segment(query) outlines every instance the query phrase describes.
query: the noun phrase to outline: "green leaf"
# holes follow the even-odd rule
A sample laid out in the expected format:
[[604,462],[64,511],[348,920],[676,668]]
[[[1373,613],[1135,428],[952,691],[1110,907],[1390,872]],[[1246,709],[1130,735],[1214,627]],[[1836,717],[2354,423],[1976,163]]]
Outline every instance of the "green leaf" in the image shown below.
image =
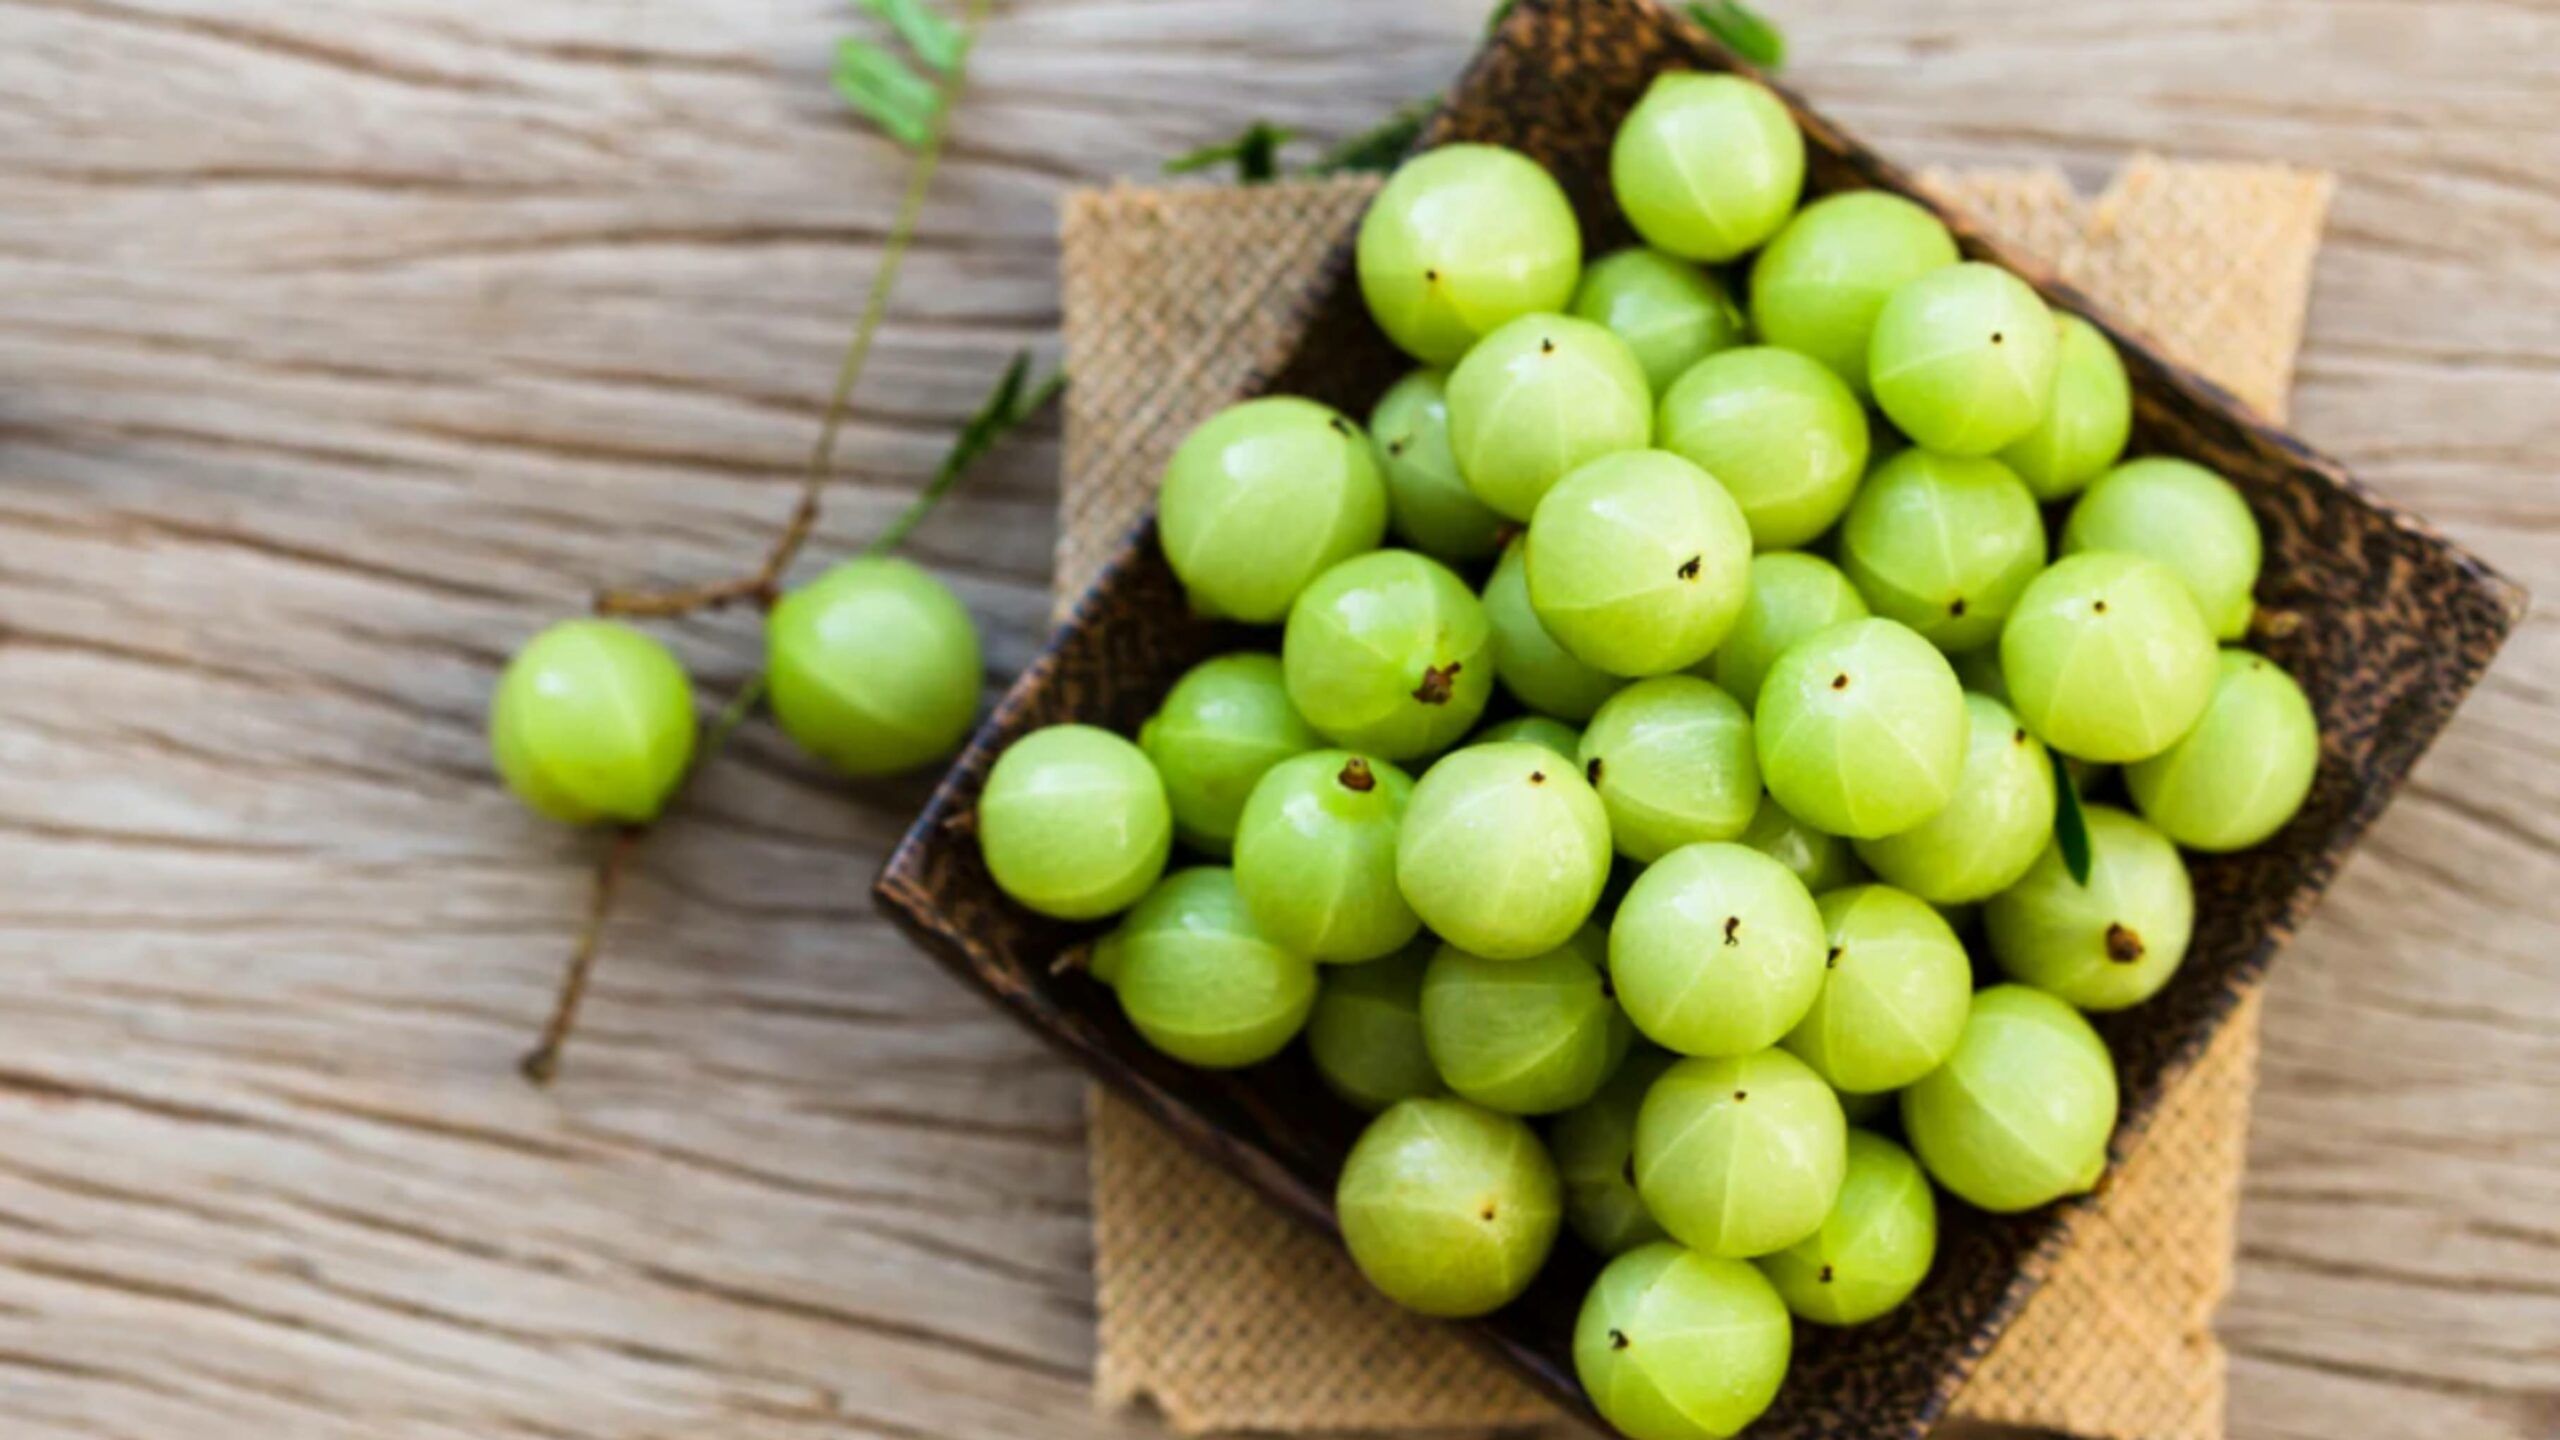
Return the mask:
[[1067,378],[1063,370],[1052,372],[1035,385],[1027,384],[1032,357],[1028,350],[1017,353],[976,411],[963,424],[930,481],[902,513],[863,550],[866,555],[892,552],[975,464],[1015,430],[1045,408],[1063,388]]
[[1268,183],[1278,172],[1277,155],[1279,148],[1296,137],[1296,130],[1256,120],[1234,139],[1193,150],[1166,162],[1162,169],[1169,174],[1189,174],[1232,163],[1242,184]]
[[840,43],[834,77],[835,89],[847,103],[908,146],[922,146],[929,138],[941,99],[935,86],[915,72],[904,60],[875,44],[861,39],[848,39]]
[[937,72],[948,73],[959,63],[966,47],[961,35],[939,14],[919,0],[859,0],[865,9],[888,23],[923,62]]
[[2081,798],[2067,762],[2060,752],[2047,749],[2055,780],[2057,794],[2055,833],[2068,872],[2076,883],[2085,887],[2089,880],[2093,862],[2091,843]]
[[1327,174],[1392,171],[1411,152],[1439,102],[1437,97],[1425,97],[1402,106],[1380,125],[1344,140],[1318,158],[1310,168],[1311,173]]
[[1772,23],[1738,0],[1704,0],[1685,6],[1688,16],[1730,49],[1761,69],[1775,70],[1783,65],[1787,51],[1783,33]]

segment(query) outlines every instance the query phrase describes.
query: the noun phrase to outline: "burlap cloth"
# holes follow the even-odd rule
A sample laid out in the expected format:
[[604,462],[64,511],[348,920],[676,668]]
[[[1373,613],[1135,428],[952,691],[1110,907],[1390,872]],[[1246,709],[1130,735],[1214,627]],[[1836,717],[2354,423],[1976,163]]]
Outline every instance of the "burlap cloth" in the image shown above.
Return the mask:
[[[1178,1431],[1460,1430],[1552,1420],[1549,1406],[1446,1330],[1398,1311],[1370,1292],[1334,1246],[1307,1233],[1100,1090],[1090,1113],[1099,1325],[1098,1394],[1106,1404],[1150,1397]],[[1063,223],[1066,364],[1072,374],[1056,585],[1061,598],[1076,595],[1146,503],[1172,446],[1289,347],[1288,302],[1318,281],[1322,257],[1349,232],[1376,182],[1345,179],[1248,188],[1112,189],[1072,195]],[[1958,1405],[1961,1416],[2130,1440],[2215,1440],[2223,1431],[2225,1357],[2209,1326],[2228,1283],[2258,1027],[2251,1001],[2173,1094],[2072,1251],[1985,1362]],[[2093,203],[2051,170],[1930,175],[1933,188],[2259,410],[2282,418],[2330,185],[2326,175],[2255,165],[2170,163],[2140,157]]]

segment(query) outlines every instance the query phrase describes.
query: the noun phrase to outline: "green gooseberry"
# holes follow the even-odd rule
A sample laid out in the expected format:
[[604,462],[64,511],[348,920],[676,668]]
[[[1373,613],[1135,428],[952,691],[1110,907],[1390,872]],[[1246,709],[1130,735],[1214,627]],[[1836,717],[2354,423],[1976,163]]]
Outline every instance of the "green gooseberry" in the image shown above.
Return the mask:
[[1869,395],[1868,349],[1877,318],[1891,293],[1909,279],[1957,263],[1961,255],[1949,230],[1933,213],[1909,199],[1882,191],[1866,190],[1835,194],[1806,205],[1754,259],[1749,289],[1753,327],[1762,342],[1808,355],[1834,371],[1862,401]]
[[2031,432],[2049,409],[2058,361],[2059,335],[2050,310],[2032,288],[2010,272],[1988,263],[1966,262],[1929,270],[1895,289],[1880,312],[1870,339],[1869,372],[1875,401],[1889,419],[1918,446],[1951,456],[1990,456]]
[[1711,354],[1744,343],[1744,318],[1720,282],[1710,272],[1677,257],[1639,246],[1623,249],[1590,265],[1570,309],[1576,317],[1602,324],[1629,344],[1641,364],[1651,390],[1658,395],[1691,366]]
[[1969,725],[1968,749],[1953,800],[1915,828],[1855,843],[1858,855],[1878,877],[1933,904],[1954,905],[1984,900],[2015,883],[2045,850],[2053,831],[2057,798],[2049,753],[2001,701],[1969,690],[1964,697]]
[[1678,1061],[1654,1083],[1639,1110],[1635,1150],[1637,1187],[1648,1211],[1676,1240],[1707,1254],[1742,1260],[1783,1250],[1814,1234],[1836,1204],[1846,1169],[1846,1123],[1835,1093],[1809,1067],[1785,1050],[1770,1049],[1741,1056]]
[[1830,892],[1817,899],[1827,938],[1824,983],[1812,1007],[1784,1039],[1786,1047],[1843,1095],[1896,1090],[1934,1069],[1952,1053],[1962,1033],[1972,994],[1972,965],[1963,944],[1939,913],[1917,898],[1889,886],[1869,885]]
[[1581,272],[1582,246],[1579,223],[1560,186],[1535,162],[1512,150],[1477,144],[1445,144],[1417,155],[1400,165],[1363,217],[1354,247],[1357,277],[1370,313],[1391,340],[1427,365],[1451,365],[1486,335],[1520,314],[1561,310],[1573,293]]
[[1172,818],[1162,782],[1142,751],[1124,738],[1094,727],[1069,724],[1036,729],[1007,746],[990,771],[976,810],[979,842],[992,878],[1012,900],[1040,913],[1067,920],[1097,920],[1135,904],[1162,876],[1172,842]]
[[604,620],[571,620],[552,625],[524,645],[508,663],[491,700],[489,727],[493,760],[503,780],[523,803],[545,818],[578,825],[606,821],[635,826],[656,819],[691,765],[697,733],[690,683],[681,665],[662,643],[630,627]]
[[1402,1100],[1439,1095],[1446,1089],[1424,1045],[1420,1006],[1425,968],[1436,944],[1426,939],[1391,957],[1370,963],[1326,967],[1321,971],[1318,994],[1306,1030],[1309,1053],[1319,1077],[1339,1097],[1362,1111],[1377,1113]]
[[1906,624],[1946,652],[1958,653],[1992,644],[2023,590],[2047,563],[2047,540],[2041,513],[2026,485],[1996,460],[1947,456],[1916,449],[1902,452],[1878,468],[1859,491],[1841,531],[1841,565],[1875,613]]
[[1763,793],[1748,712],[1716,685],[1690,675],[1671,675],[1635,682],[1611,697],[1592,718],[1580,739],[1579,760],[1608,812],[1613,841],[1621,855],[1647,864],[1673,849],[1693,842],[1733,840],[1749,825]]
[[1828,530],[1850,505],[1869,460],[1868,420],[1853,392],[1830,370],[1814,359],[1772,346],[1756,345],[1722,351],[1696,363],[1662,394],[1656,426],[1660,447],[1699,465],[1728,491],[1741,509],[1759,550],[1778,550],[1804,545]]
[[968,736],[985,679],[979,640],[967,610],[945,584],[921,568],[895,557],[871,557],[841,564],[779,600],[766,620],[768,703],[780,727],[794,742],[845,774],[864,778],[902,773],[951,757]]
[[1259,1063],[1280,1052],[1305,1024],[1316,997],[1317,981],[1313,963],[1280,945],[1254,923],[1227,868],[1203,866],[1170,874],[1141,900],[1119,927],[1095,975],[1113,988],[1128,1019],[1152,1047],[1184,1063],[1209,1069],[1232,1069]]
[[2225,852],[2249,848],[2266,841],[2294,817],[2308,796],[2321,759],[2318,720],[2301,687],[2276,663],[2241,649],[2225,649],[2220,654],[2215,689],[2203,715],[2190,731],[2161,754],[2126,767],[2127,786],[2143,815],[2174,842],[2193,850]]
[[1726,1440],[1749,1427],[1773,1403],[1791,1362],[1793,1335],[1786,1306],[1766,1277],[1748,1262],[1712,1257],[1663,1241],[1632,1250],[1611,1261],[1595,1282],[1577,1318],[1572,1347],[1577,1376],[1603,1418],[1629,1440]]
[[2000,452],[2000,457],[2043,502],[2059,501],[2078,493],[2120,459],[2131,430],[2131,389],[2127,371],[2112,342],[2092,323],[2076,315],[2058,314],[2059,348],[2053,396],[2041,422]]
[[1609,878],[1611,852],[1606,809],[1574,764],[1538,745],[1511,742],[1470,746],[1443,757],[1418,781],[1397,837],[1397,881],[1406,898],[1428,928],[1464,950],[1496,960],[1526,959],[1561,946],[1588,921]]
[[1762,682],[1779,655],[1794,642],[1829,626],[1867,617],[1871,613],[1863,597],[1835,565],[1819,556],[1793,550],[1756,554],[1751,563],[1748,596],[1739,618],[1705,669],[1712,680],[1746,708],[1755,706]]
[[2194,896],[2188,871],[2170,840],[2144,821],[2109,805],[2083,807],[2091,860],[2086,885],[2071,876],[2058,840],[2049,844],[2023,878],[1987,903],[1984,916],[1991,952],[2004,972],[2087,1011],[2125,1009],[2150,998],[2169,982],[2188,950],[2194,923]]
[[1535,313],[1510,321],[1470,350],[1453,371],[1446,389],[1450,443],[1461,472],[1475,495],[1495,512],[1514,520],[1529,520],[1543,495],[1569,472],[1598,457],[1645,447],[1652,435],[1654,400],[1639,359],[1625,341],[1601,325],[1566,315]]
[[1797,641],[1782,653],[1763,681],[1755,716],[1755,738],[1765,785],[1791,813],[1824,832],[1856,839],[1897,833],[1927,820],[1952,799],[1967,750],[1968,725],[1962,690],[1943,654],[1907,626],[1879,616],[1832,626]]
[[1832,1326],[1859,1325],[1878,1318],[1900,1306],[1924,1281],[1935,1255],[1938,1226],[1934,1193],[1919,1164],[1899,1144],[1854,1128],[1848,1133],[1847,1170],[1838,1202],[1814,1236],[1756,1262],[1794,1314],[1810,1322]]
[[1389,763],[1338,749],[1297,755],[1272,767],[1256,785],[1241,815],[1234,848],[1237,883],[1261,927],[1288,947],[1323,963],[1356,963],[1391,954],[1412,940],[1421,922],[1402,896],[1396,877],[1396,838],[1415,785],[1406,772]]
[[1619,906],[1610,931],[1610,966],[1620,1000],[1638,1030],[1655,1043],[1681,1054],[1727,1056],[1749,1053],[1774,1044],[1803,1018],[1823,988],[1824,926],[1819,908],[1792,871],[1759,851],[1732,843],[1701,843],[1673,850],[1640,873]]
[[1289,705],[1280,659],[1265,652],[1239,652],[1206,660],[1177,679],[1159,710],[1141,729],[1138,742],[1163,781],[1179,838],[1199,850],[1223,858],[1229,851],[1248,798],[1263,775],[1282,760],[1319,747],[1324,741]]
[[1399,762],[1437,753],[1468,732],[1480,716],[1493,688],[1493,640],[1488,620],[1475,594],[1445,566],[1411,551],[1383,550],[1345,560],[1314,579],[1290,610],[1281,650],[1288,695],[1299,714],[1336,745]]
[[2062,533],[2061,550],[2065,556],[2097,550],[2145,556],[2170,568],[2186,584],[2216,639],[2237,640],[2246,635],[2254,612],[2253,591],[2262,563],[2262,540],[2257,523],[2236,487],[2217,473],[2186,460],[2158,457],[2127,462],[2099,478],[2075,505]]
[[1553,1114],[1588,1101],[1616,1070],[1627,1051],[1632,1032],[1612,998],[1605,974],[1606,940],[1600,929],[1587,925],[1559,947],[1524,959],[1493,960],[1444,944],[1431,960],[1423,985],[1421,1014],[1425,1045],[1439,1075],[1461,1098],[1508,1114]]
[[1450,444],[1445,372],[1422,368],[1407,375],[1388,390],[1371,413],[1370,432],[1387,488],[1392,531],[1411,547],[1450,564],[1482,560],[1500,549],[1506,522],[1476,497],[1460,473]]
[[2185,583],[2165,565],[2142,556],[2105,550],[2066,555],[2027,585],[2001,634],[2001,666],[2012,707],[2033,734],[2069,757],[2109,764],[2131,763],[2164,751],[2194,726],[2211,698],[2218,666],[2213,638]]
[[1504,689],[1531,710],[1573,721],[1586,721],[1605,700],[1628,682],[1584,662],[1565,649],[1538,618],[1529,594],[1525,547],[1517,541],[1506,547],[1484,589],[1481,600],[1494,636],[1494,666]]
[[1302,589],[1331,565],[1378,546],[1386,526],[1387,492],[1368,438],[1347,417],[1314,402],[1292,397],[1265,397],[1230,406],[1193,429],[1176,450],[1164,474],[1158,508],[1159,533],[1167,560],[1201,613],[1261,625],[1280,621]]
[[1556,1118],[1551,1133],[1552,1149],[1563,1187],[1566,1224],[1587,1244],[1603,1255],[1614,1255],[1667,1237],[1645,1210],[1634,1185],[1633,1152],[1636,1121],[1646,1091],[1675,1058],[1647,1046],[1630,1055],[1596,1096]]
[[1351,1149],[1337,1183],[1335,1204],[1343,1239],[1356,1266],[1379,1292],[1406,1309],[1444,1318],[1466,1318],[1495,1311],[1525,1290],[1550,1253],[1561,1222],[1561,1191],[1553,1161],[1526,1122],[1457,1099],[1418,1098],[1400,1101],[1372,1120]]
[[2118,1112],[2118,1089],[2113,1060],[2088,1020],[2058,998],[2025,985],[2000,985],[1978,992],[1956,1053],[1943,1065],[1902,1092],[1901,1111],[1905,1132],[1929,1176],[1951,1193],[1982,1210],[2008,1214],[2032,1209],[2095,1183]]
[[1693,261],[1720,262],[1735,259],[1772,237],[1794,212],[1803,185],[1806,161],[1804,137],[1783,103],[1765,87],[1736,76],[1670,70],[1657,76],[1623,121],[1613,141],[1610,162],[1611,190],[1635,230],[1652,247]]
[[1596,459],[1567,475],[1540,501],[1525,544],[1529,600],[1548,633],[1574,657],[1602,671],[1629,676],[1661,675],[1691,667],[1707,657],[1731,630],[1747,598],[1752,542],[1748,525],[1733,499],[1711,476],[1687,460],[1664,451],[1632,450]]

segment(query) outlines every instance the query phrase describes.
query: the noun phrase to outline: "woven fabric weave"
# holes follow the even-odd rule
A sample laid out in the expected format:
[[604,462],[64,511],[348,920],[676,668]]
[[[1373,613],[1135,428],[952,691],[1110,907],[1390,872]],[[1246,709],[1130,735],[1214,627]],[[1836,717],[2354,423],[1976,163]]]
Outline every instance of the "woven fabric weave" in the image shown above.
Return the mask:
[[[1091,1122],[1099,1328],[1097,1395],[1106,1404],[1150,1398],[1178,1431],[1449,1431],[1535,1424],[1553,1417],[1545,1403],[1446,1329],[1403,1313],[1372,1294],[1335,1247],[1296,1226],[1122,1104],[1096,1091]],[[1056,583],[1062,600],[1079,592],[1150,499],[1165,459],[1184,433],[1283,356],[1295,339],[1289,320],[1376,187],[1372,179],[1241,187],[1080,191],[1066,205],[1063,246],[1069,426]],[[2254,998],[2171,1095],[2135,1156],[2118,1170],[2079,1241],[1985,1362],[1957,1406],[1961,1416],[2118,1440],[2217,1440],[2223,1431],[2224,1356],[2209,1327],[2228,1280],[2258,1031]],[[2328,176],[2271,166],[2179,163],[2138,157],[2092,202],[2052,170],[1929,174],[1928,185],[2250,405],[2281,419],[2330,188]]]

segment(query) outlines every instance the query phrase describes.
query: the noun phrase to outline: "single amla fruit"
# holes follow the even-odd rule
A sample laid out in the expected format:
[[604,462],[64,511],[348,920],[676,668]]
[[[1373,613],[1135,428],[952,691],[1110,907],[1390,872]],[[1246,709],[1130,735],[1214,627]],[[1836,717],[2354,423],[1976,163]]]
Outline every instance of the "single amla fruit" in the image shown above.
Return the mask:
[[803,748],[843,773],[858,777],[897,775],[949,758],[967,738],[985,679],[979,640],[968,612],[946,584],[911,562],[892,557],[870,557],[839,564],[815,581],[788,593],[773,608],[766,622],[768,702],[782,730]]
[[2246,636],[2254,613],[2253,591],[2262,565],[2262,538],[2254,517],[2236,487],[2216,472],[2182,459],[2155,457],[2127,462],[2101,476],[2076,503],[2060,537],[2063,555],[2108,550],[2148,557],[2168,567],[2184,581],[2216,638],[2230,642]]
[[1229,853],[1248,799],[1260,779],[1279,762],[1321,746],[1324,740],[1290,706],[1280,658],[1264,652],[1237,652],[1203,661],[1177,680],[1156,713],[1140,729],[1139,744],[1161,776],[1180,839],[1203,852],[1223,859]]
[[2320,741],[2317,718],[2300,686],[2274,662],[2241,649],[2222,650],[2216,684],[2204,715],[2188,733],[2162,753],[2126,768],[2127,785],[2143,815],[2175,842],[2190,849],[2218,853],[2249,848],[2267,840],[2293,818],[2308,797],[2319,765]]
[[1254,923],[1227,868],[1202,866],[1177,872],[1158,884],[1096,952],[1092,973],[1114,989],[1130,1022],[1153,1047],[1185,1063],[1209,1069],[1230,1069],[1258,1063],[1280,1052],[1304,1025],[1317,993],[1313,963],[1277,943]]
[[1524,959],[1492,960],[1444,944],[1431,961],[1423,986],[1422,1019],[1425,1043],[1437,1071],[1457,1095],[1488,1108],[1523,1115],[1550,1114],[1584,1103],[1616,1070],[1626,1054],[1632,1030],[1613,1000],[1605,970],[1606,942],[1599,928],[1587,925],[1561,947]]
[[1010,744],[990,771],[977,808],[978,839],[991,875],[1007,896],[1035,911],[1068,921],[1098,919],[1134,905],[1162,876],[1172,842],[1172,818],[1163,785],[1150,761],[1134,744],[1105,730],[1083,725],[1056,725],[1033,731]]
[[1306,1028],[1309,1055],[1321,1080],[1338,1096],[1361,1111],[1376,1113],[1401,1100],[1439,1095],[1447,1090],[1425,1046],[1420,1012],[1422,987],[1428,961],[1439,945],[1426,937],[1397,955],[1367,963],[1323,967],[1317,998]]
[[1848,1134],[1848,1168],[1838,1201],[1820,1229],[1808,1239],[1756,1262],[1794,1314],[1813,1323],[1840,1327],[1867,1323],[1899,1307],[1925,1279],[1935,1255],[1938,1228],[1935,1199],[1926,1175],[1909,1153],[1889,1139],[1854,1128]]
[[2113,1011],[2142,1003],[2166,985],[2186,956],[2196,911],[2187,867],[2168,839],[2144,821],[2111,806],[2091,805],[2083,809],[2091,859],[2086,885],[2072,878],[2057,841],[2049,845],[2020,881],[1988,902],[1984,914],[1992,954],[2006,973],[2087,1011]]
[[1611,854],[1606,809],[1573,763],[1534,743],[1510,742],[1466,747],[1440,759],[1417,783],[1397,836],[1397,878],[1403,894],[1428,928],[1462,949],[1492,959],[1526,959],[1564,944],[1590,917],[1608,880]]
[[1765,87],[1739,77],[1681,71],[1659,74],[1628,114],[1613,140],[1609,175],[1612,192],[1638,234],[1652,247],[1693,261],[1722,262],[1739,257],[1773,236],[1795,211],[1807,164],[1803,135],[1783,103]]
[[1828,939],[1823,986],[1812,1007],[1783,1042],[1840,1093],[1872,1093],[1900,1088],[1931,1071],[1953,1052],[1962,1034],[1972,995],[1972,963],[1948,921],[1920,899],[1888,886],[1868,885],[1831,892],[1818,900]]
[[1635,1149],[1636,1182],[1648,1212],[1677,1240],[1707,1254],[1739,1259],[1774,1253],[1813,1235],[1836,1203],[1846,1167],[1846,1120],[1831,1087],[1792,1054],[1774,1049],[1734,1058],[1681,1060],[1654,1083],[1639,1111]]
[[1526,1122],[1461,1100],[1425,1098],[1400,1101],[1368,1124],[1346,1159],[1336,1187],[1336,1209],[1347,1250],[1366,1278],[1390,1300],[1423,1314],[1457,1319],[1489,1313],[1519,1296],[1545,1263],[1561,1223],[1561,1192],[1553,1161]]
[[1452,365],[1486,335],[1518,315],[1561,310],[1572,296],[1581,272],[1582,246],[1579,223],[1560,186],[1537,163],[1514,151],[1487,145],[1451,143],[1424,152],[1402,163],[1365,213],[1356,240],[1356,272],[1369,312],[1393,342],[1428,365]]
[[1750,1425],[1771,1405],[1791,1363],[1792,1328],[1787,1307],[1771,1282],[1748,1262],[1711,1257],[1663,1241],[1629,1251],[1605,1266],[1584,1302],[1575,1327],[1573,1351],[1577,1375],[1601,1416],[1630,1440],[1725,1440]]
[[1163,476],[1158,513],[1162,550],[1201,613],[1253,624],[1277,623],[1309,583],[1335,563],[1377,547],[1385,531],[1388,501],[1369,438],[1346,417],[1318,403],[1293,397],[1266,397],[1231,406],[1193,429],[1176,450]]
[[660,642],[624,625],[602,620],[572,620],[553,625],[529,641],[506,666],[492,698],[489,725],[493,761],[503,780],[525,805],[548,819],[580,825],[606,821],[638,826],[656,818],[686,773],[694,754],[697,726],[689,681],[679,662]]
[[2024,985],[1999,985],[1977,993],[1957,1052],[1943,1065],[1902,1092],[1903,1127],[1926,1170],[1942,1187],[1979,1208],[1997,1213],[2021,1212],[2091,1187],[2100,1175],[2119,1106],[2114,1062],[2089,1022],[2060,999]]
[[2032,733],[2067,756],[2111,765],[2140,761],[2165,750],[2194,726],[2211,698],[2217,666],[2215,642],[2187,587],[2172,570],[2154,560],[2128,553],[2089,551],[2064,557],[2029,583],[2001,631],[2001,668],[2012,707]]

